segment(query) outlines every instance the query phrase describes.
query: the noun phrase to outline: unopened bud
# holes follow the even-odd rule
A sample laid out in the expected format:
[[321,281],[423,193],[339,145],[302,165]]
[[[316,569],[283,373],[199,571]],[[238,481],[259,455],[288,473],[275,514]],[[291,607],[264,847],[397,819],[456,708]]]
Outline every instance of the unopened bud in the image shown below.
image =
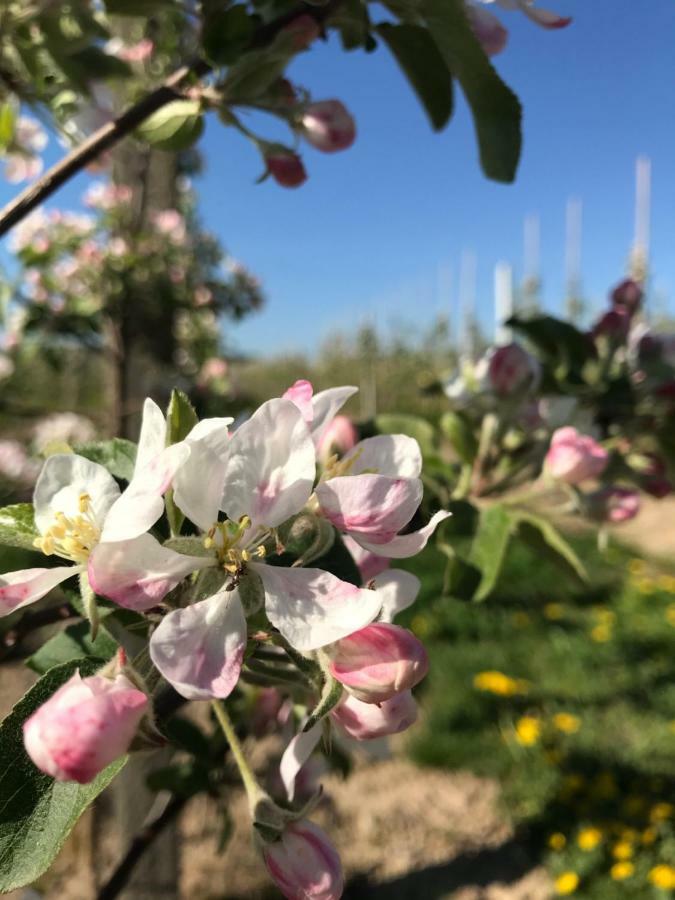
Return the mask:
[[266,156],[266,162],[268,170],[278,184],[285,187],[292,188],[302,185],[307,179],[307,175],[303,163],[299,156],[291,152],[283,152],[279,151]]
[[330,713],[331,717],[348,735],[357,740],[370,740],[400,733],[410,727],[417,720],[417,706],[411,692],[405,691],[380,704],[365,703],[349,695]]
[[317,447],[317,454],[322,463],[326,462],[336,452],[340,457],[344,455],[355,446],[358,441],[358,432],[349,417],[341,414],[335,417],[324,432]]
[[89,782],[113,761],[126,753],[148,708],[148,697],[120,673],[113,681],[102,675],[94,675],[83,679],[77,671],[71,679],[55,692],[23,725],[25,750],[37,767],[60,781]]
[[552,437],[550,446],[545,459],[545,469],[553,478],[571,484],[578,484],[587,479],[596,477],[602,473],[608,462],[608,453],[592,437],[580,434],[575,428],[568,426],[555,431]]
[[309,143],[322,152],[335,152],[349,148],[354,142],[356,135],[356,129],[354,120],[344,105],[339,100],[328,100],[311,104],[305,109],[300,122],[302,133]]
[[344,879],[340,858],[325,832],[309,820],[303,819],[287,824],[278,840],[266,843],[263,849],[263,857],[269,873],[284,896],[290,900],[339,900],[343,893]]
[[334,644],[331,650],[330,672],[334,678],[343,684],[352,695],[367,703],[380,703],[403,691],[409,690],[422,680],[428,671],[428,656],[422,643],[407,629],[389,623],[374,623],[353,633]]
[[598,519],[615,524],[619,524],[635,517],[639,511],[640,505],[640,498],[638,492],[629,488],[618,486],[610,486],[594,493],[589,499],[591,513]]
[[498,395],[505,396],[522,390],[535,382],[539,375],[539,363],[518,344],[512,343],[507,345],[493,349],[489,355],[488,368],[488,376],[491,387]]

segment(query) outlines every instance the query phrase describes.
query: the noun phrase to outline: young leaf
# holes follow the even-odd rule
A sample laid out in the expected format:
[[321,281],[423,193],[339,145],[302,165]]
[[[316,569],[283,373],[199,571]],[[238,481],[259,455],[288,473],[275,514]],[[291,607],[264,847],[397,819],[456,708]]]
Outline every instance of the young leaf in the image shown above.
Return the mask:
[[459,81],[472,111],[479,145],[481,164],[486,176],[500,182],[512,182],[515,178],[521,150],[521,106],[516,96],[499,77],[487,58],[469,24],[464,8],[464,0],[421,0],[420,9],[428,27],[450,71]]
[[91,639],[90,627],[88,622],[82,621],[67,626],[64,630],[50,638],[45,644],[26,660],[26,665],[38,674],[44,674],[55,666],[68,662],[93,657],[105,662],[111,659],[117,651],[118,644],[102,626],[95,640]]
[[403,433],[417,440],[424,455],[433,452],[435,438],[433,426],[423,418],[414,415],[398,414],[380,414],[375,419],[375,427],[380,434],[392,434]]
[[184,439],[191,430],[198,422],[198,416],[187,395],[181,391],[173,388],[167,412],[167,444],[171,445]]
[[554,367],[559,369],[565,378],[570,371],[579,374],[586,363],[594,358],[596,354],[595,347],[588,335],[578,330],[574,325],[551,316],[538,316],[527,318],[515,316],[506,323],[529,340],[545,359]]
[[39,536],[34,521],[34,512],[32,503],[20,503],[0,509],[0,543],[17,548],[34,550],[34,540]]
[[158,110],[143,122],[136,131],[137,136],[153,146],[170,151],[178,151],[187,149],[195,143],[200,137],[204,127],[203,117],[201,113],[201,106],[198,100],[176,100]]
[[30,715],[79,669],[83,676],[90,675],[100,667],[100,660],[87,659],[67,663],[52,669],[35,684],[0,725],[0,756],[6,763],[0,775],[0,892],[5,893],[33,882],[49,868],[81,813],[110,782],[126,762],[126,756],[117,760],[97,776],[93,782],[83,785],[72,782],[58,782],[35,767],[24,749],[22,737],[22,725]]
[[449,411],[442,415],[439,424],[440,429],[450,442],[461,461],[467,464],[473,464],[478,450],[478,441],[467,418],[460,413]]
[[582,562],[578,557],[574,550],[555,527],[545,519],[525,511],[514,511],[514,517],[518,525],[519,537],[529,545],[540,556],[544,556],[556,564],[575,581],[582,584],[588,584],[588,574]]
[[470,562],[481,571],[481,580],[474,596],[475,600],[480,601],[485,599],[492,591],[497,583],[514,523],[511,516],[504,507],[497,505],[481,510],[479,525],[470,551]]
[[136,444],[128,440],[120,438],[114,438],[110,440],[93,442],[78,445],[74,448],[76,453],[92,461],[104,466],[114,477],[130,481],[134,470],[137,449]]
[[383,38],[414,90],[426,111],[432,126],[436,131],[444,128],[452,115],[453,107],[453,91],[451,74],[436,44],[427,30],[421,26],[412,24],[400,24],[382,23],[376,27],[377,33]]
[[202,45],[207,58],[216,65],[232,65],[249,45],[254,31],[254,23],[244,4],[237,4],[229,7],[209,9],[205,14],[202,32]]

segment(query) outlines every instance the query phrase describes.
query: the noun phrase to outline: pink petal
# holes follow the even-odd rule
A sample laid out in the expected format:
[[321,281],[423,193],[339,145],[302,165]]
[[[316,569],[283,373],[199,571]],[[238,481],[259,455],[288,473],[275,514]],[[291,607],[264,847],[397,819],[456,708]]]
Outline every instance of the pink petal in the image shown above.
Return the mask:
[[298,380],[282,394],[282,399],[291,400],[298,408],[302,414],[307,425],[311,428],[314,416],[312,403],[313,389],[311,382],[304,380]]
[[306,732],[300,732],[291,740],[282,757],[280,764],[280,774],[290,802],[294,800],[295,786],[295,780],[298,773],[309,759],[318,743],[321,737],[322,729],[322,723],[319,722]]
[[88,573],[91,586],[95,592],[110,599],[127,608],[143,611],[157,605],[181,580],[194,571],[212,566],[215,562],[214,558],[186,556],[164,547],[152,535],[144,534],[128,541],[102,542],[95,547],[88,561]]
[[488,11],[473,3],[467,3],[466,8],[467,16],[473,32],[488,56],[496,55],[502,51],[508,42],[508,32],[499,19]]
[[525,0],[519,4],[523,13],[535,23],[547,29],[559,29],[568,26],[572,21],[572,17],[564,17],[554,12],[532,6]]
[[234,434],[230,442],[224,469],[225,494],[222,507],[230,519],[237,520],[246,515],[250,515],[253,525],[277,526],[301,510],[310,496],[316,471],[315,451],[309,431],[300,411],[291,400],[274,399],[265,403]]
[[296,649],[303,651],[313,650],[331,643],[363,627],[373,621],[379,612],[380,600],[376,591],[362,589],[341,580],[324,570],[311,568],[284,568],[261,564],[254,564],[250,567],[259,574],[263,582],[266,598],[266,609],[269,620]]
[[342,386],[325,390],[314,395],[312,403],[313,409],[312,436],[315,446],[319,446],[328,427],[337,413],[352,395],[358,392],[358,388],[351,386]]
[[227,697],[238,683],[247,637],[246,622],[238,590],[223,590],[202,601],[182,609],[173,610],[164,618],[152,636],[150,643],[150,654],[154,664],[170,684],[183,696],[190,700],[205,700]]
[[349,533],[363,545],[361,537],[373,544],[387,544],[410,521],[420,504],[423,492],[421,480],[414,478],[394,478],[382,475],[364,474],[362,475],[336,477],[318,485],[316,492],[323,514],[340,530]]
[[364,548],[385,557],[392,558],[405,558],[416,555],[426,546],[429,538],[440,523],[450,516],[451,512],[439,511],[432,518],[427,525],[418,531],[403,535],[397,535],[389,542],[385,544],[377,543],[368,540],[365,536],[355,533],[353,535],[360,545]]
[[7,615],[42,598],[57,585],[83,571],[84,566],[69,566],[50,568],[34,568],[7,573],[0,575],[0,617]]

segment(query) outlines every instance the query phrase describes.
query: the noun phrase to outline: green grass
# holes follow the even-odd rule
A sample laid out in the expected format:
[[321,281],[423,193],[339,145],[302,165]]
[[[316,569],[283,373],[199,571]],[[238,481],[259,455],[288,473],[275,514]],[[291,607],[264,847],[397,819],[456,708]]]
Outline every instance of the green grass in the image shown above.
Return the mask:
[[[422,594],[406,621],[430,647],[431,671],[420,696],[426,713],[410,749],[419,764],[466,769],[501,780],[505,810],[554,875],[573,870],[581,879],[575,895],[590,898],[664,898],[675,891],[653,887],[648,875],[656,865],[675,865],[675,809],[657,804],[675,804],[675,577],[661,566],[638,560],[629,549],[613,547],[604,557],[596,550],[591,536],[572,541],[592,574],[589,587],[577,590],[561,579],[557,571],[516,544],[512,547],[496,592],[482,604],[470,604],[442,596],[442,558],[432,547],[408,566],[423,580]],[[494,670],[514,679],[510,696],[479,689],[473,682],[477,674]],[[632,875],[620,882],[609,873],[620,853],[631,853]],[[577,845],[580,830],[597,827],[603,837],[591,851]],[[564,733],[555,715],[573,715],[574,733]],[[549,847],[550,836],[562,833],[566,845],[557,851]]]

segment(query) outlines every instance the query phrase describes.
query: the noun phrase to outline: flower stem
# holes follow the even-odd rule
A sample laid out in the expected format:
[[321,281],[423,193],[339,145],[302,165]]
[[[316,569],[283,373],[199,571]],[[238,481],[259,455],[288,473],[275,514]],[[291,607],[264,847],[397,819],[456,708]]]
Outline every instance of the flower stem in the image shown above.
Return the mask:
[[249,765],[233,724],[222,702],[214,699],[211,704],[217,719],[228,742],[234,759],[236,763],[252,809],[256,806],[259,801],[265,797],[265,793],[259,785],[252,770]]

